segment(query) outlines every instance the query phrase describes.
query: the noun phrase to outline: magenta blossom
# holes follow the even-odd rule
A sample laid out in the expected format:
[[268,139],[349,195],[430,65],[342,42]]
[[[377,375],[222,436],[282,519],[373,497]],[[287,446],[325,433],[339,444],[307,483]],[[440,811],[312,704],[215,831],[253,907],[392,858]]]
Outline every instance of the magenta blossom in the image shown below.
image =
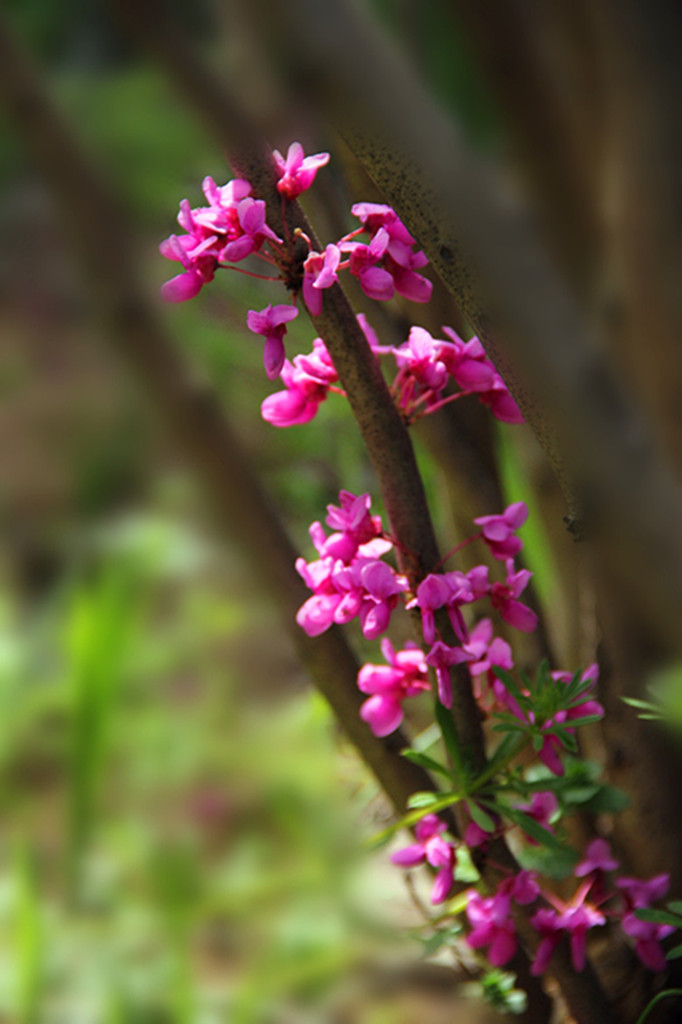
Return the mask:
[[281,379],[287,389],[266,397],[261,406],[261,414],[266,421],[277,427],[285,427],[308,422],[314,418],[322,402],[326,400],[330,388],[338,379],[334,366],[323,342],[319,337],[313,341],[313,352],[308,355],[297,355],[291,363],[285,360],[281,373]]
[[273,154],[280,178],[277,184],[278,191],[289,200],[295,199],[304,191],[311,187],[318,170],[329,162],[330,157],[329,153],[320,153],[305,157],[303,148],[299,142],[292,142],[288,148],[286,160],[278,150],[274,150]]
[[336,272],[340,262],[340,251],[336,245],[328,244],[323,254],[314,251],[310,252],[303,265],[303,284],[302,288],[304,301],[308,309],[313,316],[321,316],[322,308],[322,291],[330,287],[338,281]]
[[285,362],[284,336],[286,332],[286,323],[298,317],[298,309],[291,305],[281,305],[273,306],[269,305],[259,312],[250,309],[247,315],[247,325],[250,330],[265,337],[264,361],[266,373],[269,379],[274,379],[279,376]]
[[422,327],[412,327],[408,337],[408,341],[392,351],[403,375],[409,374],[417,384],[426,389],[438,392],[448,383],[448,371],[444,363],[439,360],[439,343]]
[[616,870],[620,863],[613,858],[608,842],[601,838],[596,838],[588,846],[585,857],[576,867],[574,873],[577,877],[583,877],[590,874],[599,872],[603,873]]
[[372,695],[362,706],[360,713],[376,736],[384,736],[394,731],[401,723],[404,716],[401,702],[430,689],[427,667],[423,652],[414,644],[408,642],[403,650],[396,652],[388,639],[384,638],[381,642],[382,652],[388,664],[384,665],[365,664],[360,670],[357,681],[358,687],[362,692]]
[[246,180],[236,179],[219,188],[211,177],[205,177],[202,188],[210,206],[192,209],[186,199],[181,200],[177,221],[185,233],[179,236],[173,235],[160,244],[160,252],[165,258],[182,263],[184,272],[164,284],[160,292],[167,301],[185,301],[197,295],[202,286],[213,279],[223,249],[227,242],[237,238],[243,234],[243,229],[239,221],[238,207],[241,202],[251,195],[251,186]]
[[450,647],[438,640],[433,646],[426,657],[426,661],[435,671],[438,687],[438,699],[447,708],[452,707],[452,685],[450,668],[467,660],[466,654],[460,647]]
[[427,863],[438,869],[431,894],[431,902],[435,905],[443,902],[448,896],[454,884],[454,873],[456,866],[456,848],[442,837],[448,827],[434,814],[427,814],[415,826],[416,843],[393,853],[390,861],[399,866],[408,868]]
[[674,926],[641,920],[631,911],[623,916],[621,926],[626,935],[635,940],[635,951],[641,961],[646,967],[655,972],[663,972],[668,966],[664,951],[659,943],[675,931]]
[[494,679],[494,670],[496,666],[509,671],[514,667],[511,648],[507,642],[498,637],[493,637],[493,627],[490,619],[485,618],[478,622],[470,633],[469,642],[463,645],[463,649],[467,653],[470,673],[474,682],[474,693],[477,699],[481,700],[483,696],[482,687],[482,679],[487,679],[488,685],[492,687]]
[[537,626],[537,614],[517,600],[530,581],[532,574],[529,570],[514,571],[513,561],[509,559],[506,566],[507,576],[505,583],[494,582],[489,590],[492,604],[506,622],[518,629],[525,632],[532,632]]
[[515,536],[515,532],[525,523],[528,517],[528,509],[524,502],[520,501],[509,505],[502,514],[485,516],[474,519],[474,523],[480,526],[483,538],[495,558],[505,560],[519,553],[523,545],[521,539]]
[[415,244],[415,240],[408,230],[391,207],[387,205],[365,202],[352,205],[351,211],[352,215],[360,219],[363,226],[370,234],[374,235],[382,228],[386,230],[392,240],[411,246]]
[[563,932],[569,933],[573,966],[578,973],[584,969],[586,960],[585,953],[586,934],[589,929],[605,924],[606,920],[603,914],[585,900],[592,885],[591,880],[582,884],[568,903],[563,902],[553,895],[547,895],[556,909],[540,909],[530,921],[542,937],[531,972],[535,976],[544,973]]
[[251,197],[247,197],[239,202],[237,206],[238,223],[241,231],[238,237],[227,242],[219,256],[220,261],[238,262],[260,249],[265,240],[281,243],[282,241],[265,222],[266,206],[264,200],[256,200]]
[[386,301],[393,297],[395,289],[393,277],[389,272],[378,265],[382,260],[387,251],[390,239],[387,231],[381,227],[368,244],[352,241],[340,242],[340,250],[350,253],[350,259],[349,268],[352,275],[357,277],[363,290],[368,297],[380,301]]
[[516,929],[511,913],[512,900],[522,905],[527,905],[535,901],[539,893],[539,888],[533,874],[527,871],[521,871],[518,875],[506,880],[499,885],[495,894],[489,897],[483,897],[474,890],[470,891],[466,911],[472,929],[466,940],[468,945],[474,949],[489,947],[488,958],[493,966],[502,967],[511,960],[517,949]]

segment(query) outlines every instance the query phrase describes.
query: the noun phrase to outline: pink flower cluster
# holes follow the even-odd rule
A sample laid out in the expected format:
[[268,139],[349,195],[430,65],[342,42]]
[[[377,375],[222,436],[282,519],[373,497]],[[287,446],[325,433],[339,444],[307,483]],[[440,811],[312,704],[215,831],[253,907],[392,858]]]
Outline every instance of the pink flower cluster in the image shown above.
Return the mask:
[[[635,951],[643,964],[651,970],[659,972],[666,968],[666,960],[660,942],[675,930],[672,926],[643,921],[635,916],[635,910],[650,909],[651,903],[662,898],[668,890],[669,876],[664,873],[648,880],[621,877],[615,881],[615,888],[609,891],[606,875],[618,869],[619,864],[612,855],[608,843],[602,839],[594,839],[588,847],[585,859],[576,867],[575,876],[585,879],[569,902],[563,902],[553,894],[544,893],[552,908],[538,910],[531,922],[541,936],[532,970],[534,975],[541,975],[548,967],[553,953],[564,932],[570,936],[573,965],[578,972],[585,967],[585,943],[587,930],[606,923],[608,917],[619,922],[624,933],[635,941]],[[608,903],[607,913],[602,913],[597,907]],[[593,899],[589,903],[586,898],[591,891]]]
[[[384,652],[391,669],[367,664],[361,670],[358,682],[361,690],[372,695],[363,715],[377,735],[385,735],[397,728],[402,718],[402,700],[425,688],[424,679],[405,675],[401,666],[420,666],[420,672],[434,668],[440,702],[448,708],[452,705],[451,667],[466,663],[474,679],[486,675],[492,688],[503,686],[495,677],[493,668],[513,668],[511,650],[506,642],[493,636],[492,622],[485,618],[469,633],[462,614],[462,607],[488,596],[507,622],[525,630],[536,627],[535,613],[515,599],[531,577],[527,570],[514,571],[513,559],[506,559],[507,581],[490,583],[488,566],[480,565],[464,573],[458,570],[426,576],[411,595],[407,579],[380,559],[392,548],[392,542],[384,535],[379,518],[371,516],[369,495],[357,497],[345,491],[340,494],[341,507],[328,506],[327,525],[337,532],[328,537],[319,522],[311,524],[310,535],[319,557],[310,563],[299,557],[297,570],[314,594],[298,609],[297,622],[311,636],[319,635],[334,623],[343,624],[358,616],[366,638],[378,638],[386,629],[401,594],[407,597],[406,607],[420,609],[424,640],[429,649],[426,654],[407,646],[398,656],[389,646]],[[518,551],[522,542],[512,534],[525,520],[527,509],[519,502],[498,516],[485,517],[481,538],[487,529],[498,552]],[[269,398],[264,413],[273,419],[307,415],[305,400],[296,401],[294,387]],[[436,627],[436,611],[446,610],[459,644],[454,647],[444,643]],[[298,357],[298,373],[305,377],[302,358]],[[324,349],[320,341],[320,365],[324,366]],[[496,697],[508,700],[504,687]],[[320,391],[311,396],[310,404],[319,399]],[[287,370],[293,384],[296,369]]]
[[[415,419],[465,395],[476,394],[481,402],[486,405],[497,419],[511,423],[523,423],[523,416],[503,381],[488,358],[478,337],[465,343],[452,328],[443,325],[442,330],[449,340],[435,339],[426,329],[416,326],[411,328],[407,342],[393,350],[399,371],[392,387],[397,401],[406,419]],[[461,391],[445,398],[442,392],[451,379]]]
[[[390,206],[372,203],[357,203],[352,208],[351,213],[361,221],[362,228],[344,237],[339,243],[340,252],[349,253],[349,272],[357,277],[363,290],[368,297],[382,301],[391,299],[395,292],[415,302],[425,303],[430,300],[433,285],[429,280],[416,272],[428,265],[428,259],[423,252],[415,250],[416,241]],[[356,236],[365,232],[371,236],[368,244],[355,241]]]
[[[661,874],[647,881],[623,877],[609,885],[608,876],[619,867],[604,839],[595,839],[588,847],[585,858],[575,869],[576,877],[583,880],[570,900],[563,901],[553,893],[540,889],[535,872],[523,870],[503,880],[492,895],[483,895],[474,889],[469,890],[466,912],[470,928],[465,941],[473,949],[488,949],[487,956],[493,966],[502,967],[512,959],[518,947],[512,905],[529,906],[542,897],[546,905],[538,908],[530,919],[539,939],[532,970],[537,977],[546,971],[562,935],[569,936],[574,969],[579,972],[585,968],[587,933],[593,928],[605,925],[608,919],[619,922],[626,935],[635,940],[635,950],[641,961],[652,971],[663,971],[667,963],[659,942],[674,931],[673,927],[640,920],[635,914],[636,910],[647,909],[668,891],[669,875]],[[437,870],[430,901],[436,906],[446,900],[454,885],[454,873],[457,863],[457,844],[446,838],[447,826],[435,814],[427,814],[416,824],[415,832],[416,842],[395,852],[391,857],[393,863],[404,868],[411,868],[426,863]],[[606,913],[599,908],[607,903]]]
[[503,966],[511,960],[517,949],[516,929],[512,915],[512,900],[520,905],[528,905],[535,902],[540,892],[534,873],[522,871],[515,876],[507,879],[500,883],[494,895],[485,898],[475,890],[470,890],[466,911],[471,929],[466,940],[471,949],[480,949],[488,947],[488,960],[495,966]]
[[367,494],[357,497],[343,490],[340,494],[341,507],[328,506],[327,524],[337,531],[328,536],[319,522],[312,523],[309,534],[320,557],[309,564],[300,557],[296,563],[297,570],[313,593],[297,612],[297,622],[309,636],[319,635],[334,623],[343,624],[358,616],[364,635],[369,639],[377,639],[388,627],[392,611],[397,607],[399,595],[408,589],[408,580],[380,559],[392,546],[392,542],[383,536],[380,518],[369,515],[370,499]]
[[165,300],[176,302],[188,300],[196,296],[204,285],[212,280],[219,265],[238,262],[260,249],[265,241],[281,244],[281,240],[265,222],[265,201],[253,199],[251,185],[243,179],[235,179],[222,186],[217,186],[211,177],[207,176],[203,183],[203,190],[209,205],[192,209],[186,199],[181,201],[178,222],[185,234],[173,235],[160,244],[160,253],[168,259],[181,263],[184,271],[164,284],[161,290]]

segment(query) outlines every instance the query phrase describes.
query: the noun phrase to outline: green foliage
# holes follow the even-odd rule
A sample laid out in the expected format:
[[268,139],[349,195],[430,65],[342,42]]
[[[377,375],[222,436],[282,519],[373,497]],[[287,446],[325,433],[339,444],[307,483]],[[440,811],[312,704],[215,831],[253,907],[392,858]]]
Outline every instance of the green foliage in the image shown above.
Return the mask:
[[[163,518],[135,516],[93,535],[86,566],[21,625],[8,595],[0,606],[0,823],[16,831],[15,855],[0,861],[0,1016],[29,1022],[89,1019],[117,1022],[266,1022],[271,1008],[289,1000],[310,1005],[378,941],[384,946],[389,934],[367,917],[377,879],[364,879],[362,853],[351,840],[349,790],[362,793],[367,783],[356,760],[337,758],[327,706],[304,693],[258,694],[258,677],[245,679],[234,666],[233,646],[244,637],[252,614],[276,637],[268,609],[245,605],[239,574],[232,573],[227,588],[215,582],[216,554],[187,530]],[[397,872],[387,880],[398,893],[402,883]]]
[[467,987],[472,996],[481,998],[493,1006],[497,1012],[504,1014],[519,1015],[525,1011],[527,1004],[527,997],[523,991],[515,988],[516,974],[498,969],[491,969],[485,973],[480,982],[473,983]]

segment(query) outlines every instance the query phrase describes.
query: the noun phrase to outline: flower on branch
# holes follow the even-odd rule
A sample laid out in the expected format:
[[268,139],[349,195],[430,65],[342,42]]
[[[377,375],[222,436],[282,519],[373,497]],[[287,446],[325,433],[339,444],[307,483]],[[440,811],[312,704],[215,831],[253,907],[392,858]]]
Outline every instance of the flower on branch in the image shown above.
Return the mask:
[[424,654],[415,644],[408,642],[402,650],[396,652],[389,640],[385,637],[381,642],[381,649],[388,665],[364,664],[360,670],[357,681],[358,687],[362,692],[372,696],[362,704],[360,714],[377,736],[384,736],[394,731],[402,722],[404,715],[402,704],[404,700],[429,690],[428,670]]
[[435,814],[427,814],[415,826],[416,843],[392,853],[391,860],[394,864],[406,868],[414,867],[426,863],[438,869],[431,894],[431,902],[435,905],[442,903],[448,896],[454,884],[454,873],[456,866],[456,848],[442,836],[447,830],[447,826]]
[[286,159],[277,149],[272,152],[279,175],[277,186],[278,191],[289,200],[295,199],[312,185],[318,170],[329,162],[330,153],[320,153],[305,157],[302,145],[298,142],[292,142],[288,148]]
[[247,315],[247,327],[254,333],[265,336],[264,362],[266,373],[269,379],[275,379],[281,374],[285,359],[284,336],[286,332],[286,323],[298,317],[298,309],[291,305],[281,305],[273,306],[269,305],[259,312],[250,309]]

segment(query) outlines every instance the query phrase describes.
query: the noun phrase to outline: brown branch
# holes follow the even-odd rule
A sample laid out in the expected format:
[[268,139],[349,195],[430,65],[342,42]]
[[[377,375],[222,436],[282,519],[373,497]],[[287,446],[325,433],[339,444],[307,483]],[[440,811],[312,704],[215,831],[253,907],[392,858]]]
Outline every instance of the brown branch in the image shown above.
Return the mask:
[[398,754],[408,741],[400,731],[385,740],[376,739],[357,713],[363,698],[355,686],[358,664],[342,633],[336,628],[315,639],[308,639],[294,622],[296,610],[310,594],[294,569],[295,552],[279,518],[252,471],[248,458],[213,392],[172,342],[139,285],[135,269],[134,245],[118,203],[86,160],[6,25],[0,22],[0,98],[57,202],[91,290],[95,311],[110,343],[133,368],[187,457],[189,466],[205,492],[229,541],[242,545],[281,611],[284,626],[312,679],[328,701],[346,733],[400,814],[411,792],[434,788],[428,774]]

